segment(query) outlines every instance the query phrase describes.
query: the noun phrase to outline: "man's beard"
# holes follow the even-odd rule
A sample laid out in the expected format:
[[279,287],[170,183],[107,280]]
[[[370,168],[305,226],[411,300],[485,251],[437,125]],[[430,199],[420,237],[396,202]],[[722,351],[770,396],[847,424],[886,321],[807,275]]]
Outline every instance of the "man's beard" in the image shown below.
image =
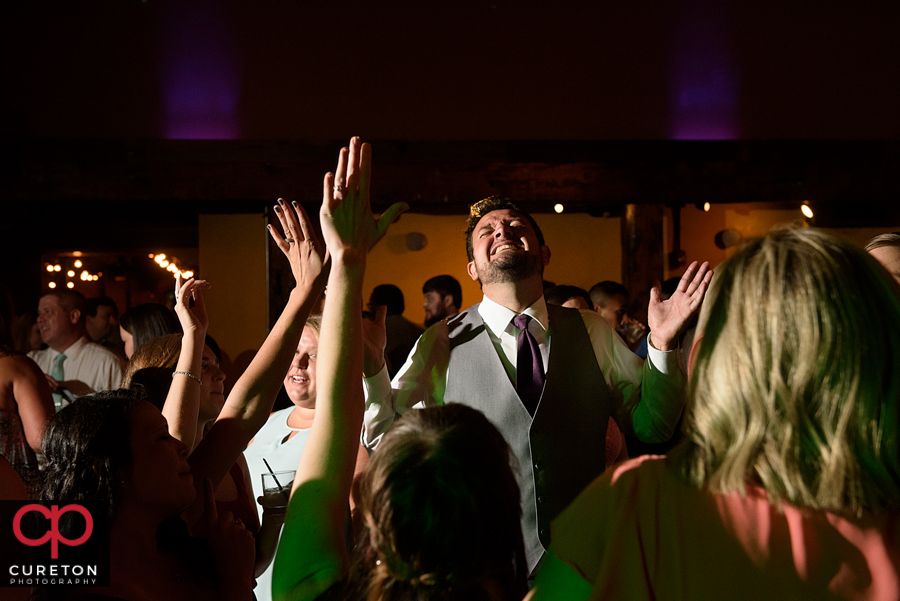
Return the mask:
[[543,264],[539,255],[524,253],[508,253],[508,255],[499,257],[477,272],[478,278],[482,285],[502,283],[514,283],[528,279],[536,275],[541,277],[543,269]]
[[447,317],[447,313],[446,308],[441,308],[443,309],[440,314],[434,314],[427,316],[424,322],[425,327],[427,328],[436,323],[442,320]]

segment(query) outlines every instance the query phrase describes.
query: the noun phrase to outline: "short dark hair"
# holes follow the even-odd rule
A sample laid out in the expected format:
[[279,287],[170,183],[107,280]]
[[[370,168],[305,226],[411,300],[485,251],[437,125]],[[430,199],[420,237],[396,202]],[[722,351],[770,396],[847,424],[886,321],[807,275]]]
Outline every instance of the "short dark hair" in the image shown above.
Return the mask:
[[87,302],[83,294],[77,291],[69,289],[62,290],[51,290],[42,296],[56,296],[60,305],[65,311],[69,312],[73,310],[79,310],[80,314],[79,323],[83,324],[87,314]]
[[594,285],[590,290],[590,298],[593,305],[605,306],[605,303],[611,298],[618,295],[624,296],[626,300],[629,298],[629,292],[622,284],[612,281],[603,281]]
[[370,296],[369,304],[376,306],[387,306],[387,315],[395,315],[402,314],[405,309],[405,303],[402,291],[397,286],[390,284],[382,284],[374,288]]
[[431,278],[424,283],[422,290],[423,294],[430,292],[435,292],[443,298],[449,295],[453,297],[453,302],[457,309],[462,308],[462,296],[461,285],[456,279],[449,275],[440,275]]
[[501,196],[492,196],[481,200],[470,206],[469,213],[467,220],[467,227],[465,231],[467,256],[469,261],[474,261],[473,243],[472,238],[474,230],[481,218],[491,212],[498,210],[508,210],[517,212],[527,219],[535,231],[538,241],[541,246],[545,244],[543,235],[541,229],[531,215],[521,209],[507,197]]
[[589,307],[593,308],[593,303],[587,291],[577,286],[565,285],[557,285],[547,290],[544,294],[545,300],[547,304],[557,305],[561,306],[567,301],[572,298],[578,297],[585,300]]
[[133,346],[135,351],[144,343],[154,338],[168,334],[181,333],[181,327],[173,314],[166,306],[155,303],[146,303],[136,306],[124,313],[120,320],[120,326],[133,336],[134,340]]
[[111,298],[103,296],[87,299],[86,304],[86,316],[96,317],[98,308],[101,306],[106,306],[112,308],[114,315],[117,319],[119,314],[117,305]]

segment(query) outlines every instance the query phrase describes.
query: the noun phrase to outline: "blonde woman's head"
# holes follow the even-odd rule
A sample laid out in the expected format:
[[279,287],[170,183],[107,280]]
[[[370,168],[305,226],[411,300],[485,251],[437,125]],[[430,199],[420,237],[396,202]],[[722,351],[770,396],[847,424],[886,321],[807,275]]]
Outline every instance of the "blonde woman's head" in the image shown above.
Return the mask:
[[732,258],[718,268],[700,315],[698,331],[702,336],[690,385],[686,424],[687,440],[673,456],[688,479],[715,492],[742,492],[747,483],[761,485],[773,501],[819,509],[881,510],[900,506],[900,450],[897,431],[900,406],[900,298],[893,282],[871,257],[862,250],[815,229],[783,229],[746,242]]

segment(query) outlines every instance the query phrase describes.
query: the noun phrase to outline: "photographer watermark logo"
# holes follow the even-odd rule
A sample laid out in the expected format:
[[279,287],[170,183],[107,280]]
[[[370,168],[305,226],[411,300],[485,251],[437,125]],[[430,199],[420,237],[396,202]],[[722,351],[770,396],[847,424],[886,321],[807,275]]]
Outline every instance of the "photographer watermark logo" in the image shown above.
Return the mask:
[[[16,514],[13,521],[13,531],[17,539],[22,543],[28,546],[36,546],[46,544],[49,540],[51,544],[51,559],[58,559],[58,548],[59,542],[69,546],[80,546],[88,540],[93,530],[93,519],[90,513],[85,507],[75,504],[70,504],[60,509],[58,505],[53,505],[49,508],[38,504],[30,504],[21,508]],[[50,520],[52,529],[37,539],[30,539],[23,534],[21,529],[22,519],[25,514],[32,511],[37,512]],[[85,532],[74,540],[62,536],[59,532],[59,516],[70,511],[74,511],[82,515],[85,520]]]
[[21,501],[2,501],[0,507],[0,586],[109,586],[109,531],[103,520],[98,520],[92,503],[73,503]]

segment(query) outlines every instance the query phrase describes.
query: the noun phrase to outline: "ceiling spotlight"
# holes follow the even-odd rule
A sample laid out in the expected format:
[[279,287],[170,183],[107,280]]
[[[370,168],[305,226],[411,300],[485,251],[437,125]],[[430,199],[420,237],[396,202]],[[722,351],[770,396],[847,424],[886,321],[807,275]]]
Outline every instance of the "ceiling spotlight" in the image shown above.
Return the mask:
[[806,201],[800,206],[801,211],[805,217],[810,219],[813,218],[814,214],[812,210],[807,201]]
[[564,210],[564,206],[561,204],[555,204],[554,207],[554,211],[559,214],[560,212],[561,214]]

